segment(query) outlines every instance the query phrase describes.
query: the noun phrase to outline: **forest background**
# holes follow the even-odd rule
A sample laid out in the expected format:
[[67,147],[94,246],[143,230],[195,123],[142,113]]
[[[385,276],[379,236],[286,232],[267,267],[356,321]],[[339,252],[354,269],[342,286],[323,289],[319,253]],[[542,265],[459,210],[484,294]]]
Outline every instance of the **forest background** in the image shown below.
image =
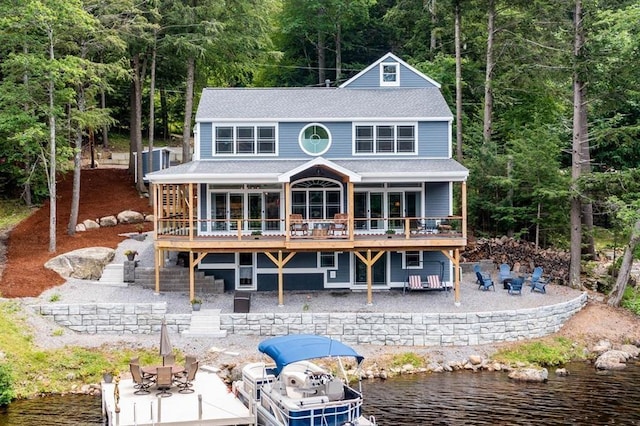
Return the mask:
[[[389,51],[442,84],[442,91],[454,114],[454,157],[470,170],[468,198],[469,229],[477,236],[508,235],[571,251],[571,285],[579,288],[582,261],[597,256],[593,238],[597,229],[608,229],[615,241],[628,243],[613,297],[619,304],[640,234],[640,181],[636,167],[640,161],[640,66],[640,3],[630,0],[519,1],[473,0],[9,0],[0,3],[0,192],[31,205],[50,199],[50,252],[56,252],[56,174],[72,168],[79,186],[82,151],[110,148],[109,134],[128,134],[131,152],[141,152],[178,134],[182,140],[184,161],[191,159],[190,138],[195,104],[203,87],[337,86]],[[74,198],[67,230],[74,234],[79,196]],[[141,154],[131,160],[131,170],[143,171]],[[139,175],[138,191],[148,191]]]

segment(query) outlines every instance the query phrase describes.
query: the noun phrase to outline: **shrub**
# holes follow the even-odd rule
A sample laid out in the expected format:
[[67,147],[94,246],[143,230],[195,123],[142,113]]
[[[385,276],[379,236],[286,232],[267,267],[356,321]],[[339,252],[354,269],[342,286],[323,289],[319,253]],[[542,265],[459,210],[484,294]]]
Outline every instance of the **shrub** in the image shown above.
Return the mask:
[[15,397],[15,395],[10,367],[6,364],[0,364],[0,406],[8,405]]

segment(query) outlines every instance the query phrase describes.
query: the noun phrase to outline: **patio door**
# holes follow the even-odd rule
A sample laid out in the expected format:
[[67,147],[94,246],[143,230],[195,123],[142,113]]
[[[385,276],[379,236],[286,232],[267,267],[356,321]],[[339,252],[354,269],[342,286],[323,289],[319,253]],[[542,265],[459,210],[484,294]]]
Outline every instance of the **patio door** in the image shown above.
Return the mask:
[[354,195],[354,212],[356,219],[355,228],[361,230],[366,230],[383,229],[383,194],[382,192],[356,192]]
[[[372,265],[372,286],[387,286],[387,255],[386,253]],[[367,287],[367,267],[357,256],[353,255],[355,267],[354,268],[354,286],[361,287]],[[372,252],[372,257],[378,253],[376,252]]]

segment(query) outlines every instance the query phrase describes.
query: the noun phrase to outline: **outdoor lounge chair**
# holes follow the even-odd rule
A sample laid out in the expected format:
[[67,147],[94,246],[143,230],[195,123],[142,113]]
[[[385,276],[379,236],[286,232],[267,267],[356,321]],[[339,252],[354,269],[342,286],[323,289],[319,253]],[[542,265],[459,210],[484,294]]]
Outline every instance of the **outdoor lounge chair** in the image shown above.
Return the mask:
[[521,295],[522,293],[522,287],[524,282],[524,278],[522,277],[513,277],[508,284],[508,293],[512,295],[517,293]]
[[543,271],[543,267],[535,267],[530,280],[531,291],[538,291],[542,293],[546,293],[546,289],[547,281],[542,278]]
[[502,263],[499,267],[499,279],[500,283],[504,283],[504,279],[505,280],[512,278],[511,272],[511,268],[508,264],[504,263]]
[[328,233],[329,235],[338,236],[338,235],[343,236],[347,236],[349,214],[343,213],[336,213],[334,216],[333,222],[330,223]]
[[290,231],[292,236],[297,235],[305,236],[308,235],[308,224],[303,221],[302,214],[292,214],[289,216],[290,220]]
[[194,381],[198,368],[200,362],[196,361],[191,363],[187,370],[186,375],[173,380],[179,389],[178,393],[193,393],[194,391],[192,382]]
[[147,378],[143,378],[141,368],[139,364],[134,364],[130,363],[130,370],[134,384],[134,387],[138,390],[134,391],[134,395],[145,395],[150,393],[149,389],[153,383],[153,381]]
[[[479,274],[485,279],[491,279],[490,274],[483,273],[479,264],[474,264],[473,268],[476,275]],[[478,278],[476,282],[478,285],[482,285],[482,281]]]
[[495,287],[494,283],[490,277],[484,277],[480,272],[476,272],[477,282],[480,283],[478,289],[482,289],[484,291],[488,290],[492,286],[494,291],[495,291]]
[[162,366],[157,368],[156,385],[159,391],[156,396],[164,397],[168,397],[173,394],[169,391],[173,383],[172,368],[171,366]]

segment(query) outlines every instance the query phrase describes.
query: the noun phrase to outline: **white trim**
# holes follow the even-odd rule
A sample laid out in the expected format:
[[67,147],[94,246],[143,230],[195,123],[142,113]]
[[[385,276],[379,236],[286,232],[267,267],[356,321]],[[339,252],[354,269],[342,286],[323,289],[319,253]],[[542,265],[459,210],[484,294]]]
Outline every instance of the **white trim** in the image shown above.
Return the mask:
[[194,151],[193,156],[194,160],[200,160],[200,123],[196,122],[194,125],[193,131],[194,135]]
[[359,175],[322,157],[317,157],[287,172],[279,175],[277,179],[278,182],[290,182],[292,177],[297,174],[312,167],[321,166],[333,170],[339,174],[347,176],[351,182],[361,182],[361,177]]
[[[402,269],[405,270],[412,270],[423,269],[423,263],[424,259],[423,252],[422,250],[409,250],[400,252],[401,253],[402,261]],[[419,259],[418,261],[418,265],[412,266],[407,266],[406,260],[407,252],[407,251],[414,252],[418,252]],[[422,195],[424,198],[424,193]]]
[[388,53],[366,68],[339,86],[340,89],[347,86],[372,69],[382,62],[391,59],[399,63],[418,75],[420,77],[424,79],[438,88],[442,88],[440,84],[404,61],[389,51]]
[[[419,156],[419,150],[418,142],[419,138],[419,123],[406,121],[400,122],[394,121],[382,122],[360,121],[353,121],[351,130],[352,136],[352,156],[356,157],[367,156],[372,156],[376,158],[387,155],[393,157],[393,158],[401,156]],[[394,152],[385,152],[379,153],[375,151],[376,143],[376,135],[375,128],[379,126],[394,126]],[[374,126],[374,131],[373,140],[374,148],[374,152],[356,152],[356,126]],[[398,139],[397,138],[397,130],[398,126],[413,126],[414,130],[414,152],[396,152]]]
[[[379,87],[400,87],[400,64],[397,62],[381,62],[379,65]],[[386,81],[384,78],[385,73],[384,68],[388,66],[393,66],[395,69],[395,79],[392,81]]]
[[[298,144],[302,151],[308,155],[316,157],[325,154],[330,148],[332,144],[332,136],[331,132],[327,127],[320,123],[314,122],[303,126],[299,133],[298,138]],[[303,135],[309,127],[313,127],[311,126],[316,126],[321,128],[325,130],[328,136],[328,143],[326,147],[320,152],[315,153],[308,151],[306,147],[303,144]]]

